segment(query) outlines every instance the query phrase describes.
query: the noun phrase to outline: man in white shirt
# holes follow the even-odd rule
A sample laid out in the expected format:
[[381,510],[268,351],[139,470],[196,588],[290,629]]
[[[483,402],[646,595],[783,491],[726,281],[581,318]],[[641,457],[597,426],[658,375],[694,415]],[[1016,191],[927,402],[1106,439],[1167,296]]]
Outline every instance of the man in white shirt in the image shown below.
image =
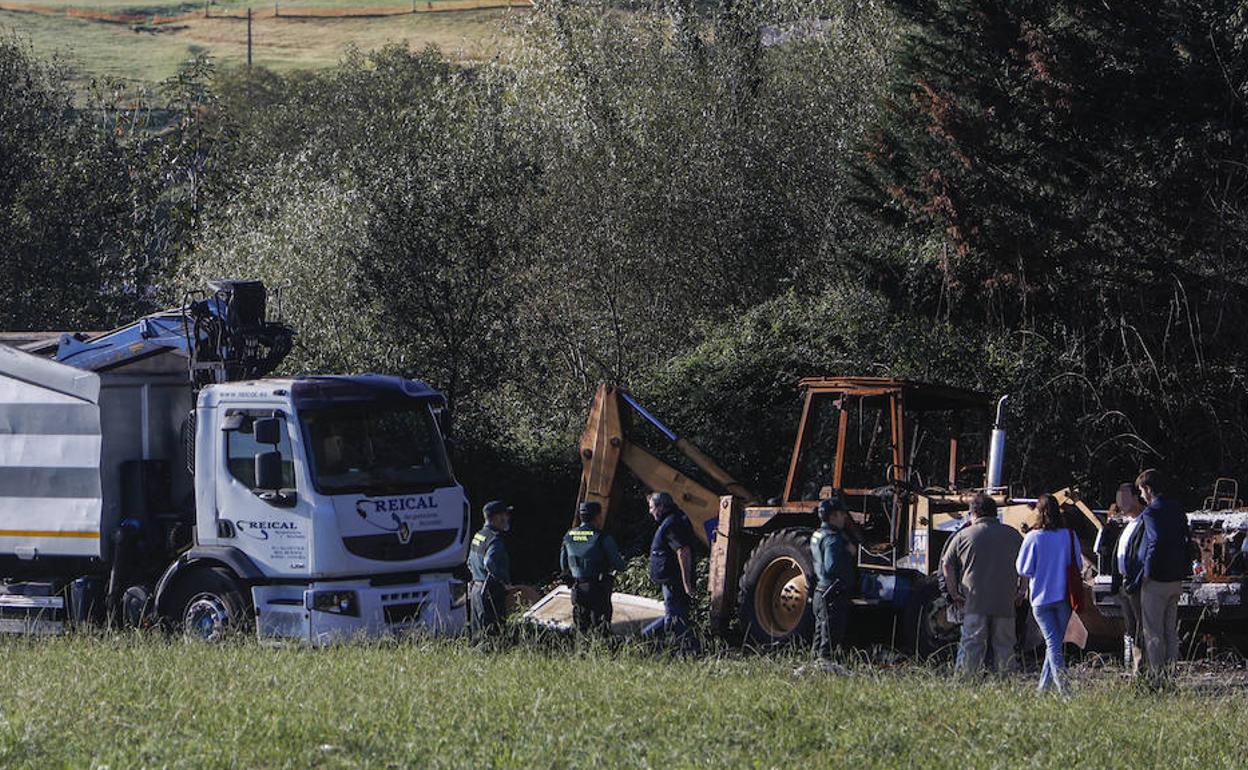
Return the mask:
[[1140,592],[1129,593],[1121,587],[1128,583],[1129,574],[1139,569],[1144,530],[1138,517],[1143,508],[1138,492],[1132,483],[1124,483],[1119,488],[1116,498],[1117,509],[1127,521],[1117,541],[1116,556],[1118,573],[1122,576],[1118,598],[1124,621],[1124,650],[1129,646],[1131,653],[1129,669],[1133,676],[1138,674],[1144,657],[1141,599]]

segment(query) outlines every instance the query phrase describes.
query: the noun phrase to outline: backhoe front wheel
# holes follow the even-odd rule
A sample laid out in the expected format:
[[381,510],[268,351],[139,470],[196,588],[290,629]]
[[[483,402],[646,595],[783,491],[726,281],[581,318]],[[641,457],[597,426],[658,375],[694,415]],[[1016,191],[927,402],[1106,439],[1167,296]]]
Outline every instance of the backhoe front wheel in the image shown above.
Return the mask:
[[756,644],[772,646],[793,643],[809,643],[813,635],[813,616],[809,600],[813,585],[813,563],[809,547],[811,529],[793,528],[778,531],[764,537],[753,550],[743,569],[738,598],[739,615],[746,640]]

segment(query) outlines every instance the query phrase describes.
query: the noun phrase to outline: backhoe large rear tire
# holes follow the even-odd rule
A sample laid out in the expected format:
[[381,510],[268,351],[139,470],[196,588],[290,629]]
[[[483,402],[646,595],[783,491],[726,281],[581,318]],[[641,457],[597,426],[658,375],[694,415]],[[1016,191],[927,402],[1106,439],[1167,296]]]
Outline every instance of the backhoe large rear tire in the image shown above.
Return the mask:
[[752,551],[745,565],[739,585],[738,614],[746,642],[766,646],[811,643],[814,621],[809,599],[813,584],[813,562],[809,546],[812,530],[804,528],[789,528],[766,535]]

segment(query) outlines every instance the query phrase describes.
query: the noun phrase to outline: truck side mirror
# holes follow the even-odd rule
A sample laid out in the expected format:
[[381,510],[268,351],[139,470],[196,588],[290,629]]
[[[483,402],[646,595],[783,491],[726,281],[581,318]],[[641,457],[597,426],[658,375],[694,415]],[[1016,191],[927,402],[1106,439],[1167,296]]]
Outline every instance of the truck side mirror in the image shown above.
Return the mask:
[[254,460],[255,468],[255,484],[257,490],[279,490],[282,486],[283,476],[282,457],[279,451],[265,451],[256,453]]
[[254,438],[257,443],[277,446],[281,440],[281,421],[277,418],[256,418],[253,426]]
[[259,498],[272,505],[282,507],[292,507],[295,503],[296,497],[292,490],[282,489],[283,483],[283,460],[280,452],[275,450],[256,453],[254,458],[255,486],[254,491]]

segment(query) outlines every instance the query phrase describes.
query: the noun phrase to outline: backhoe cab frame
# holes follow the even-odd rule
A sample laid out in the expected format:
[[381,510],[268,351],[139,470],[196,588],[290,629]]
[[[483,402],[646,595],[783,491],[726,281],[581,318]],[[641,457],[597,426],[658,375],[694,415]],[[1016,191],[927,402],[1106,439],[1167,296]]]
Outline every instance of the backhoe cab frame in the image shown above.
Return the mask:
[[[903,644],[927,653],[957,634],[944,618],[938,586],[940,557],[945,543],[965,522],[970,499],[983,490],[995,499],[1001,520],[1025,533],[1033,515],[1032,500],[1013,500],[1001,483],[1004,446],[1003,399],[998,402],[994,424],[992,398],[974,391],[888,378],[837,377],[802,379],[803,408],[782,499],[775,505],[749,505],[732,498],[723,498],[712,549],[710,596],[712,627],[725,634],[736,619],[749,642],[780,643],[809,634],[808,588],[809,554],[797,546],[818,523],[812,511],[819,500],[838,489],[851,514],[851,536],[857,543],[858,605],[890,605],[903,621],[898,629]],[[1083,543],[1093,543],[1100,520],[1067,489],[1055,494],[1069,513]]]

